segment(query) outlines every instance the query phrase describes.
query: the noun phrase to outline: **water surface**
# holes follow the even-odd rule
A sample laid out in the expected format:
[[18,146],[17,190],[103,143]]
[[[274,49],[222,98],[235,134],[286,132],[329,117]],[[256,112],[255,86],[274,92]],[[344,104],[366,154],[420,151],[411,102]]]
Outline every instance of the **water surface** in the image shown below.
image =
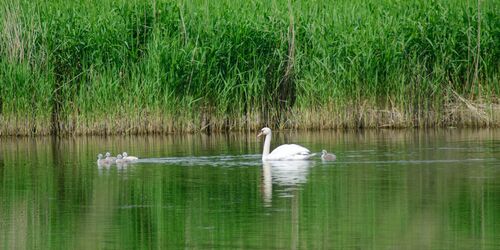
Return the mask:
[[[50,138],[0,138],[0,248],[7,249],[107,249],[170,248],[333,249],[500,249],[500,130],[467,130],[449,129],[424,131],[411,130],[395,131],[389,130],[354,132],[282,132],[274,134],[272,147],[284,143],[298,143],[316,152],[326,149],[337,154],[336,162],[321,162],[319,157],[311,161],[262,163],[260,157],[262,142],[254,134],[196,135],[149,137],[82,137],[62,139]],[[96,155],[107,151],[114,153],[125,151],[142,159],[137,164],[97,166]]]

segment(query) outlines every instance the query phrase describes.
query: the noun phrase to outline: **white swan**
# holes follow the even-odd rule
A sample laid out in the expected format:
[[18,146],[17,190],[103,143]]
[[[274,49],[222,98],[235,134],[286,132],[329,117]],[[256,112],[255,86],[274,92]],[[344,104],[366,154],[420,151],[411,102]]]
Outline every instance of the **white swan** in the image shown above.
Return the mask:
[[316,154],[311,154],[310,150],[306,148],[296,144],[285,144],[280,146],[276,148],[270,153],[270,146],[272,134],[270,128],[264,127],[258,135],[259,138],[262,134],[266,136],[265,138],[262,157],[262,161],[270,160],[268,161],[281,160],[306,160],[315,155]]
[[123,152],[123,159],[128,162],[134,162],[138,160],[140,158],[133,156],[128,156],[127,152]]

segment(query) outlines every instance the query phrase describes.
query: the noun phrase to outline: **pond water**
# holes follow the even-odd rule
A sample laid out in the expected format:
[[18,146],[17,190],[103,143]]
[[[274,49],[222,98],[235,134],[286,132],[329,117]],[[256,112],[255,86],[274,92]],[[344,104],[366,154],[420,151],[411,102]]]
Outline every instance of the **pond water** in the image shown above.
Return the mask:
[[[216,135],[182,135],[135,137],[18,138],[0,138],[0,249],[100,249],[175,248],[328,249],[500,249],[500,130],[447,130],[387,130],[352,132],[277,132],[273,134],[272,147],[285,143],[298,143],[316,152],[326,149],[337,154],[337,162],[322,162],[318,157],[310,161],[263,164],[260,157],[263,141],[253,134],[236,133]],[[107,151],[115,154],[124,151],[142,158],[137,164],[98,166],[96,155]]]

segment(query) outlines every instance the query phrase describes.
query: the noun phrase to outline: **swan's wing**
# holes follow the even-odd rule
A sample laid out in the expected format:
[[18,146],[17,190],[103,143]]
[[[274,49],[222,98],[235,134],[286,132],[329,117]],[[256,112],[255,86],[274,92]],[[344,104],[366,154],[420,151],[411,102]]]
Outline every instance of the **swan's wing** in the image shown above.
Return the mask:
[[302,146],[295,144],[286,144],[279,146],[273,150],[270,154],[270,155],[281,156],[289,156],[297,154],[301,155],[306,154],[310,154],[310,150]]
[[306,148],[296,144],[285,144],[280,146],[275,149],[267,156],[267,160],[302,160],[307,159],[314,155]]

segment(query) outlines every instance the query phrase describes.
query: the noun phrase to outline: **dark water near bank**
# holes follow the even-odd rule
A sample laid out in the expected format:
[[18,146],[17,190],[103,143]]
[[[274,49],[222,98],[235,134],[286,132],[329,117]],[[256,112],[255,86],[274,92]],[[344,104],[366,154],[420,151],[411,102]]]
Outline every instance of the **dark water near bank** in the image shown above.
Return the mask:
[[[67,139],[38,138],[0,139],[0,249],[108,249],[171,248],[330,249],[500,249],[500,130],[383,131],[353,133],[327,132],[304,133],[283,132],[275,134],[272,144],[298,143],[318,153],[324,148],[337,154],[337,162],[322,163],[318,158],[308,162],[262,164],[260,157],[262,142],[252,134],[170,136],[166,137],[87,137]],[[107,151],[116,152],[126,151],[143,159],[138,163],[97,167],[96,155]]]

